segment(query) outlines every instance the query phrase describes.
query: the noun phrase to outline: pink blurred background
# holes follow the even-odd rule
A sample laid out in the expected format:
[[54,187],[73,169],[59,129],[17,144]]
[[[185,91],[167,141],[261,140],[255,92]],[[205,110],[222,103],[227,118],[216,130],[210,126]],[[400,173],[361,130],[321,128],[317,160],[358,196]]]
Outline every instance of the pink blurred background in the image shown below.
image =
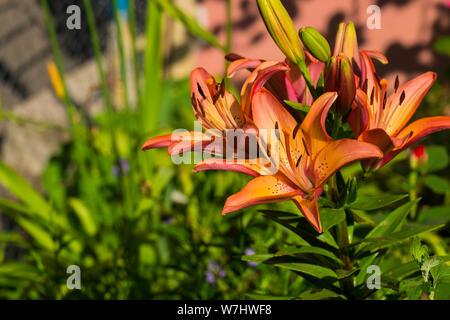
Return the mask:
[[[386,77],[390,80],[397,74],[402,82],[418,74],[431,70],[437,72],[439,77],[450,64],[448,58],[433,52],[432,46],[438,35],[450,35],[450,10],[446,0],[405,0],[389,1],[357,0],[293,0],[291,1],[282,1],[293,19],[297,29],[303,26],[312,26],[325,35],[333,50],[335,35],[339,22],[346,22],[353,21],[357,27],[358,39],[360,44],[360,48],[380,51],[388,57],[390,63],[388,68],[377,64],[380,75]],[[232,51],[247,57],[270,59],[282,59],[282,54],[268,36],[254,0],[232,0],[233,32]],[[203,11],[202,18],[203,22],[208,29],[218,35],[222,41],[225,37],[225,1],[211,0],[205,0],[200,2]],[[214,74],[219,74],[223,72],[223,64],[216,62],[224,58],[219,50],[209,47],[196,53],[195,64],[204,67]],[[366,22],[370,15],[366,12],[369,5],[378,5],[381,10],[381,29],[368,29]]]

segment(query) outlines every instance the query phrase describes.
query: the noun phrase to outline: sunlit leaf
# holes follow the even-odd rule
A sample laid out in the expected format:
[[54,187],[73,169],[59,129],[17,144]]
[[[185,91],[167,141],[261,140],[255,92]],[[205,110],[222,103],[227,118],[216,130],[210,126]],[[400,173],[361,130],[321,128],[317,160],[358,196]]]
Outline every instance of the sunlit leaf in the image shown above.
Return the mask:
[[358,197],[355,202],[352,203],[348,206],[353,209],[366,211],[374,210],[386,207],[405,198],[409,195],[392,195],[386,194],[388,195]]

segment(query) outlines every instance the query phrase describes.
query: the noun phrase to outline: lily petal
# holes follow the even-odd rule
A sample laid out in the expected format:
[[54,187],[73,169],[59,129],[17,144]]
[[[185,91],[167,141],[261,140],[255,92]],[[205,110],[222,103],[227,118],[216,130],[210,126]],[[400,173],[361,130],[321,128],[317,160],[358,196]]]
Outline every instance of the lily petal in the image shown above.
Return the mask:
[[278,125],[280,130],[288,132],[297,125],[296,121],[292,116],[279,102],[268,90],[263,89],[254,95],[252,105],[253,120],[258,129],[266,129],[268,130],[273,129]]
[[272,173],[263,165],[263,159],[251,159],[254,161],[246,160],[236,160],[222,159],[210,158],[202,161],[196,164],[192,172],[197,172],[209,170],[222,170],[243,173],[255,177],[262,175],[269,175]]
[[350,139],[340,139],[332,142],[326,145],[326,147],[318,154],[314,160],[314,169],[315,183],[316,187],[321,185],[333,174],[342,167],[354,161],[370,158],[381,158],[384,154],[374,145],[368,143]]
[[390,152],[378,163],[377,168],[379,168],[386,164],[391,160],[399,153],[403,150],[424,137],[435,132],[446,130],[450,129],[450,116],[437,116],[435,117],[431,117],[420,119],[410,124],[400,132],[397,136],[397,138],[402,140],[407,139],[405,143],[401,147]]
[[241,90],[241,100],[242,108],[245,114],[252,118],[251,107],[252,99],[255,93],[259,91],[264,86],[265,82],[271,78],[275,74],[279,72],[288,71],[289,67],[285,64],[281,62],[273,61],[265,61],[258,66],[251,74],[247,79],[244,84]]
[[[399,147],[405,143],[405,139],[400,139],[393,137],[389,136],[383,129],[378,128],[374,129],[365,131],[359,136],[358,140],[366,142],[374,145],[378,147],[382,151],[384,155],[386,155],[396,148]],[[379,160],[376,159],[365,159],[362,161],[363,169],[367,170],[376,166]]]
[[323,191],[323,188],[319,188],[314,191],[313,197],[307,198],[299,196],[294,197],[293,200],[300,210],[304,216],[319,233],[322,233],[323,231],[321,224],[317,200],[320,195]]
[[213,136],[199,131],[191,131],[189,132],[174,132],[172,135],[172,141],[173,143],[169,145],[168,150],[170,155],[176,155],[191,151],[203,151],[203,149],[211,143],[215,141],[218,137]]
[[167,134],[169,135],[165,135],[152,138],[146,141],[143,145],[141,149],[144,151],[155,148],[162,148],[170,146],[173,143],[177,141],[172,141],[172,134]]
[[382,63],[383,64],[387,64],[388,62],[388,61],[387,57],[380,52],[372,50],[361,50],[363,51],[371,58],[376,60]]
[[311,154],[317,154],[332,138],[328,134],[325,128],[325,123],[328,112],[337,97],[337,92],[327,92],[320,96],[312,105],[310,110],[307,114],[304,120],[301,125],[301,129],[302,129],[306,137],[311,148]]
[[[382,111],[380,104],[380,86],[375,74],[375,68],[371,59],[365,51],[361,51],[361,56],[362,60],[361,71],[360,87],[363,89],[367,96],[372,101],[368,105],[370,123],[369,127],[375,127],[378,121],[379,115]],[[371,98],[373,95],[373,99]]]
[[388,134],[394,136],[405,126],[414,114],[419,105],[426,94],[436,80],[436,74],[433,72],[428,72],[411,80],[399,88],[398,88],[397,92],[389,97],[386,102],[385,112],[383,113],[382,122]]
[[271,175],[269,176],[260,176],[253,179],[240,191],[227,199],[222,212],[223,215],[240,210],[247,207],[259,204],[278,202],[289,200],[298,195],[301,195],[300,191],[290,186],[283,181],[285,180],[276,175]]
[[369,121],[369,112],[367,102],[367,96],[362,90],[358,88],[356,94],[354,102],[354,107],[348,118],[348,122],[352,129],[354,136],[357,137],[367,128]]
[[247,69],[251,71],[252,71],[260,65],[263,61],[264,60],[256,59],[243,58],[234,61],[228,66],[227,71],[227,76],[228,78],[232,78],[236,73],[237,72],[243,69]]

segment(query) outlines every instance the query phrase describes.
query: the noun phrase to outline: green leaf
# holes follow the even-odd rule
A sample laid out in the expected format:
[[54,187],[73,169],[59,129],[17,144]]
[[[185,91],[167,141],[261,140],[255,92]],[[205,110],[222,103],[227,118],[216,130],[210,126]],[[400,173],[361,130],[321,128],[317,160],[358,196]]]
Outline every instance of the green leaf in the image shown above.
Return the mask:
[[447,55],[449,58],[450,56],[450,37],[446,36],[438,36],[438,37],[434,44],[433,45],[435,51],[442,54]]
[[36,242],[40,246],[50,251],[54,251],[56,249],[56,245],[53,240],[50,232],[44,229],[35,222],[20,216],[15,216],[14,219],[20,227],[22,227]]
[[334,226],[342,222],[345,218],[345,212],[343,209],[321,208],[320,209],[320,218],[323,230],[325,232],[327,231]]
[[308,113],[311,107],[311,106],[302,103],[286,100],[284,100],[285,103],[296,110],[302,111],[303,112]]
[[373,220],[370,216],[363,211],[351,210],[354,220],[360,223],[367,223],[373,226],[377,226],[377,222]]
[[187,15],[170,1],[166,0],[156,0],[159,6],[168,14],[174,19],[180,22],[195,36],[200,38],[209,44],[225,52],[225,48],[217,39],[214,35],[199,25],[196,20],[191,17]]
[[17,173],[0,160],[0,183],[2,184],[11,192],[31,208],[33,212],[47,221],[50,217],[51,208],[41,195],[24,179]]
[[447,152],[445,147],[439,146],[428,146],[426,149],[427,156],[428,158],[426,163],[424,166],[425,171],[428,172],[433,172],[438,171],[444,169],[448,166],[449,160]]
[[450,300],[450,267],[443,263],[439,264],[441,265],[435,267],[431,269],[431,273],[433,277],[434,290],[434,294],[433,299],[438,300]]
[[413,257],[418,263],[422,263],[422,262],[424,258],[428,258],[428,247],[426,246],[422,246],[421,242],[419,237],[414,237],[411,253]]
[[304,218],[300,217],[296,214],[289,213],[280,211],[268,210],[261,210],[265,217],[266,217],[281,225],[289,230],[293,232],[298,236],[297,241],[301,245],[310,246],[308,245],[322,247],[328,250],[333,247],[323,241],[318,239],[319,235]]
[[87,234],[91,236],[95,234],[97,230],[96,224],[92,215],[90,211],[84,204],[81,200],[74,198],[70,198],[69,200],[69,204],[74,211],[81,223],[83,227]]
[[293,271],[295,271],[309,275],[319,279],[330,278],[337,279],[337,274],[332,270],[328,268],[316,265],[304,263],[291,262],[293,263],[285,263],[275,264],[275,266]]
[[339,280],[347,278],[354,274],[360,270],[359,268],[354,268],[350,270],[340,269],[335,270],[335,271],[337,275]]
[[288,247],[280,250],[276,253],[273,255],[276,256],[290,255],[301,254],[315,254],[327,257],[331,259],[339,264],[343,264],[341,260],[333,253],[324,249],[317,247],[306,246],[304,247]]
[[444,194],[448,191],[450,190],[450,183],[445,179],[433,174],[430,175],[428,175],[424,178],[424,182],[427,187],[428,187],[434,192],[438,194]]
[[371,238],[380,237],[388,235],[396,230],[400,229],[410,211],[418,201],[418,200],[414,201],[411,201],[403,205],[396,209],[391,213],[374,228],[367,234],[366,238]]
[[410,300],[417,300],[420,296],[423,291],[427,289],[421,277],[417,277],[410,279],[406,279],[400,282],[399,289],[400,292],[405,292]]
[[257,254],[253,255],[245,255],[241,257],[241,260],[250,262],[263,263],[268,260],[274,257],[274,255],[272,254]]
[[431,224],[446,223],[450,220],[450,216],[449,214],[450,210],[450,206],[439,206],[435,207],[432,207],[424,210],[420,213],[418,218],[418,222],[422,223]]
[[421,269],[422,273],[425,282],[428,282],[429,274],[431,269],[441,264],[441,261],[439,257],[434,256],[425,260],[422,265],[420,271]]
[[407,277],[419,271],[420,271],[419,266],[415,261],[411,261],[413,262],[405,263],[400,265],[396,265],[390,269],[384,271],[384,275],[385,274],[390,277],[396,279],[401,279],[405,277]]
[[337,298],[346,300],[345,296],[332,291],[327,289],[322,289],[318,290],[309,290],[299,295],[298,299],[305,300],[316,300],[333,299]]
[[[388,247],[397,243],[408,239],[420,234],[436,230],[441,228],[446,225],[440,224],[441,225],[421,226],[405,230],[391,234],[392,235],[379,238],[367,238],[357,242],[351,244],[350,246],[358,246],[357,256],[364,252],[370,251],[374,249],[379,250]],[[364,243],[369,243],[365,246]]]
[[409,195],[390,195],[374,196],[358,197],[356,201],[348,205],[350,208],[358,210],[367,211],[379,209],[390,205],[401,200],[406,198]]
[[247,293],[245,294],[249,299],[254,300],[293,300],[294,298],[295,297],[289,296],[282,296],[268,295]]

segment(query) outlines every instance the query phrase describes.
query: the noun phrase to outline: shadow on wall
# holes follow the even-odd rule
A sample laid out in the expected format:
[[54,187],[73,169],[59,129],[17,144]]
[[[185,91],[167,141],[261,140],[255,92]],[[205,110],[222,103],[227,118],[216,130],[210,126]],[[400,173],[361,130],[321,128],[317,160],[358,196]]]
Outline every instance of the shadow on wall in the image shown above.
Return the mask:
[[[450,59],[446,56],[438,53],[433,50],[433,45],[439,36],[449,35],[450,31],[446,25],[448,25],[450,20],[450,10],[442,4],[436,4],[438,17],[435,21],[432,28],[433,32],[432,39],[428,43],[420,44],[410,47],[404,46],[399,43],[392,43],[387,50],[386,54],[390,61],[389,66],[385,66],[381,65],[379,68],[381,74],[385,74],[388,68],[391,72],[406,71],[416,73],[423,73],[431,70],[436,72],[441,82],[444,81],[449,82],[448,70],[450,67]],[[425,49],[430,49],[432,56],[429,63],[421,63],[419,56]],[[402,2],[409,2],[407,1],[399,1]]]
[[[450,10],[442,3],[433,4],[429,2],[430,7],[437,12],[437,16],[431,26],[432,37],[424,42],[418,43],[411,46],[405,45],[399,42],[391,42],[383,52],[388,58],[390,63],[386,66],[377,63],[377,67],[380,76],[386,77],[388,73],[403,73],[411,75],[417,74],[432,70],[438,73],[438,78],[447,82],[449,78],[444,75],[449,66],[449,58],[433,51],[433,45],[436,39],[442,35],[448,35],[450,31],[448,27],[450,19]],[[255,30],[254,26],[259,22],[260,18],[259,14],[252,0],[235,1],[240,13],[237,18],[233,22],[233,27],[238,33],[242,33],[248,30]],[[349,12],[348,7],[336,11],[328,21],[324,34],[329,41],[332,48],[334,47],[336,33],[340,22],[349,20],[354,13]],[[297,21],[302,19],[302,14],[306,14],[299,5],[300,1],[291,0],[287,1],[282,1],[292,18]],[[249,47],[269,41],[265,30],[259,30],[255,33],[248,32],[249,37],[243,47]],[[402,10],[420,0],[403,0],[391,1],[379,0],[374,3],[383,8],[389,5]],[[356,26],[358,37],[358,41],[361,47],[368,41],[366,27],[361,21]],[[216,36],[223,36],[225,32],[225,24],[214,21],[210,29]],[[312,2],[315,0],[301,0],[302,4]],[[427,59],[421,59],[425,52],[427,55]],[[205,3],[208,1],[202,0],[198,0],[198,3]]]

